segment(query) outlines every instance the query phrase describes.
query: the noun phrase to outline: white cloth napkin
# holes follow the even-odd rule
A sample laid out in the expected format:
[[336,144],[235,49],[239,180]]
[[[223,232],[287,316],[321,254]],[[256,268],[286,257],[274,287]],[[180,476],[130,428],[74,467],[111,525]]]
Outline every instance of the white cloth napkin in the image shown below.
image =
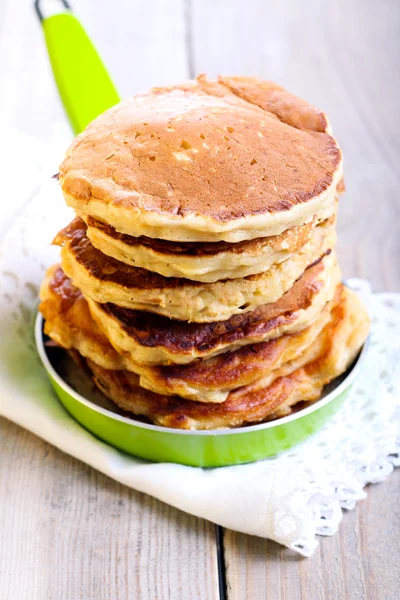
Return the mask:
[[388,294],[370,295],[368,283],[353,279],[350,284],[370,299],[370,309],[373,319],[370,349],[361,373],[349,397],[337,415],[323,430],[303,444],[275,458],[240,466],[210,469],[195,468],[174,464],[154,464],[129,456],[99,441],[73,420],[57,400],[35,350],[33,335],[33,324],[37,303],[37,292],[46,267],[58,260],[58,249],[49,246],[52,237],[72,216],[62,201],[57,182],[48,181],[5,237],[0,257],[0,414],[38,435],[53,445],[130,487],[152,495],[178,508],[231,529],[273,539],[307,556],[312,554],[317,544],[315,536],[335,534],[342,516],[342,509],[352,509],[357,500],[365,496],[363,488],[366,484],[381,481],[399,464],[400,441],[398,437],[400,420],[399,398],[400,370],[400,295]]

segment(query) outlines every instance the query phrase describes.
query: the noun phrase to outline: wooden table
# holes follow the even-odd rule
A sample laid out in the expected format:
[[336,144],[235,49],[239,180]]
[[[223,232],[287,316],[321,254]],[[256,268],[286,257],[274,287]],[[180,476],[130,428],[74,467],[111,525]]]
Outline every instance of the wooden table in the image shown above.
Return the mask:
[[[152,498],[126,488],[64,454],[11,423],[0,420],[0,598],[6,600],[200,599],[299,600],[395,600],[399,598],[400,470],[382,484],[370,487],[367,499],[358,504],[357,509],[345,515],[337,536],[320,539],[320,546],[311,559],[304,559],[269,541],[228,531],[183,513]],[[319,0],[185,0],[115,0],[111,2],[76,0],[80,15],[101,52],[123,97],[154,85],[180,81],[196,73],[257,74],[276,81],[328,111],[335,133],[344,149],[347,192],[340,204],[339,253],[344,274],[368,277],[376,291],[400,291],[400,211],[398,187],[399,139],[399,38],[400,12],[397,0],[339,0],[330,3]],[[54,122],[65,119],[49,69],[39,27],[29,0],[4,0],[0,5],[0,79],[2,86],[0,113],[12,124],[43,140],[49,140]]]

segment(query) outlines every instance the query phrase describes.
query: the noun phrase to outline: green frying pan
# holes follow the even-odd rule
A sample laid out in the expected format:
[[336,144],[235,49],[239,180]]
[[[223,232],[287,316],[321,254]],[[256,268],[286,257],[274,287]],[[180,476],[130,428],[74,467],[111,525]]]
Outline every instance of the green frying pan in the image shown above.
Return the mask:
[[[43,318],[39,313],[36,323],[36,343],[39,354],[56,394],[68,412],[84,427],[96,436],[123,451],[152,461],[173,462],[202,467],[225,466],[253,461],[279,453],[299,443],[322,427],[344,402],[359,369],[366,345],[353,366],[343,377],[337,379],[325,390],[323,398],[314,404],[287,417],[274,421],[232,430],[202,431],[184,431],[160,427],[124,416],[104,397],[99,399],[99,394],[93,394],[93,386],[90,380],[81,388],[82,382],[76,383],[82,373],[64,373],[68,357],[65,351],[46,348],[43,330]],[[63,12],[45,17],[37,0],[35,5],[42,24],[53,70],[60,94],[75,134],[81,132],[91,120],[119,101],[117,92],[99,56],[79,22],[71,13],[66,2],[62,2]]]
[[43,332],[43,317],[38,313],[35,332],[36,344],[42,363],[46,370],[57,396],[68,412],[84,427],[100,439],[129,454],[156,462],[174,462],[192,466],[208,467],[225,466],[251,462],[277,454],[298,444],[319,430],[336,412],[345,400],[358,373],[366,352],[367,343],[348,372],[325,388],[323,397],[318,401],[289,416],[265,423],[233,429],[224,429],[208,431],[193,431],[172,429],[143,422],[120,413],[117,408],[100,393],[95,391],[91,379],[70,360],[65,350],[46,346],[46,338]]
[[54,76],[65,109],[75,135],[79,133],[96,117],[110,107],[119,102],[120,98],[108,73],[99,55],[78,19],[72,13],[69,5],[65,0],[59,1],[61,12],[45,15],[46,2],[35,1],[35,7],[43,28],[45,39]]

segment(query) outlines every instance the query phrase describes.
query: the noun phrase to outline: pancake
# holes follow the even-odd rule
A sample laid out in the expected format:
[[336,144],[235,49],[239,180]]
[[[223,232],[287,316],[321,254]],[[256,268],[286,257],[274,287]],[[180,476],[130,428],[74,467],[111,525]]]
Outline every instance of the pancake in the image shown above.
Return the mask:
[[[277,372],[297,357],[303,357],[306,361],[306,353],[309,347],[330,319],[335,302],[330,301],[315,322],[299,332],[292,334],[283,335],[269,341],[245,346],[233,351],[218,355],[210,359],[201,359],[185,365],[147,367],[147,371],[142,371],[139,381],[140,386],[159,394],[168,395],[177,395],[183,398],[203,402],[213,402],[220,403],[227,399],[229,391],[252,383],[262,377],[266,385],[273,382],[277,376]],[[340,300],[340,288],[337,295]]]
[[327,210],[320,211],[309,223],[288,229],[279,235],[230,244],[226,242],[191,242],[181,243],[149,238],[142,236],[137,238],[119,233],[112,227],[89,216],[88,221],[87,236],[94,246],[103,253],[131,266],[148,269],[166,277],[178,277],[206,283],[210,283],[225,279],[234,279],[256,274],[266,271],[274,264],[284,261],[300,250],[309,239],[314,227],[332,216],[332,206]]
[[339,303],[333,310],[333,318],[306,352],[308,361],[299,368],[294,360],[292,364],[293,370],[276,378],[272,384],[266,386],[262,379],[252,384],[230,392],[226,401],[220,404],[213,404],[194,402],[180,398],[156,394],[140,387],[138,377],[127,371],[107,371],[89,360],[88,365],[92,373],[94,381],[101,391],[120,407],[131,414],[147,418],[157,425],[182,429],[208,429],[229,428],[252,424],[274,419],[290,414],[299,402],[314,402],[320,398],[324,386],[346,371],[356,357],[368,334],[369,320],[364,308],[356,295],[346,288]]
[[336,287],[340,280],[340,271],[333,252],[305,271],[302,276],[279,301],[259,307],[252,312],[234,316],[227,320],[213,323],[187,323],[140,311],[134,311],[118,307],[112,304],[100,304],[88,299],[91,314],[115,349],[120,353],[128,353],[135,362],[152,365],[186,364],[198,358],[211,357],[247,345],[261,342],[276,338],[284,334],[297,332],[312,324],[321,313],[325,306],[334,296]]
[[86,301],[80,291],[76,289],[64,274],[59,266],[55,265],[49,270],[41,287],[41,303],[39,308],[45,319],[45,333],[64,348],[77,350],[82,356],[109,370],[129,370],[139,375],[139,385],[156,393],[170,395],[178,395],[184,398],[205,402],[221,402],[226,399],[230,390],[249,384],[261,377],[273,381],[276,370],[303,353],[315,339],[331,318],[332,309],[340,301],[342,285],[338,286],[334,301],[329,303],[315,322],[297,334],[285,335],[271,341],[247,346],[235,351],[222,354],[208,360],[199,360],[184,366],[151,367],[136,363],[126,354],[122,355],[116,352],[91,317]]
[[107,369],[131,369],[130,360],[117,352],[107,340],[103,333],[91,316],[87,302],[80,291],[74,287],[70,279],[66,277],[59,265],[54,265],[47,270],[46,276],[40,288],[40,301],[39,310],[45,319],[44,332],[59,345],[67,349],[76,349],[84,357],[92,357],[98,365]]
[[55,242],[63,246],[61,254],[62,267],[67,276],[71,278],[74,285],[82,291],[85,296],[98,303],[112,303],[120,307],[136,310],[153,312],[174,319],[191,322],[204,323],[225,320],[234,315],[251,312],[258,306],[275,302],[285,294],[308,266],[319,259],[334,246],[336,239],[335,223],[327,220],[313,229],[308,242],[294,255],[282,263],[273,265],[267,272],[239,279],[218,281],[214,283],[204,284],[180,278],[167,278],[147,270],[129,266],[105,255],[94,247],[86,236],[86,225],[82,219],[78,218],[57,235]]
[[332,134],[325,114],[275,84],[253,78],[222,77],[210,82],[203,76],[194,81],[167,88],[158,88],[120,103],[97,118],[73,141],[60,168],[59,179],[66,202],[82,217],[93,217],[110,225],[119,232],[135,237],[144,236],[182,242],[226,241],[233,242],[277,235],[289,228],[307,223],[321,210],[333,205],[338,185],[342,178],[342,153]]

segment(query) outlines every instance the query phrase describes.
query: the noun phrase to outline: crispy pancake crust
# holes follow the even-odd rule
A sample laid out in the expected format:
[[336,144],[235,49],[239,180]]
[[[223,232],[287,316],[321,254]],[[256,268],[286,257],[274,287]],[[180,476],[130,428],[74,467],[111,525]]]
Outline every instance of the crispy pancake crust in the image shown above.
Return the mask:
[[274,372],[284,364],[303,354],[330,320],[333,307],[340,301],[341,285],[339,285],[334,300],[328,304],[318,319],[311,325],[297,334],[285,335],[271,341],[247,346],[235,351],[226,353],[209,360],[199,360],[184,366],[151,367],[134,362],[129,355],[117,353],[92,319],[85,299],[64,274],[59,266],[55,265],[49,269],[41,288],[41,300],[40,309],[45,319],[45,332],[62,347],[77,350],[81,355],[108,370],[129,370],[140,376],[140,386],[160,394],[177,395],[189,399],[205,402],[221,402],[225,400],[230,390],[249,384],[261,377],[266,381],[267,376],[271,383],[275,377]]
[[340,271],[337,265],[335,256],[333,252],[307,270],[302,276],[279,301],[259,307],[252,312],[234,316],[227,320],[213,323],[187,323],[140,311],[124,309],[111,304],[99,304],[87,299],[91,314],[112,344],[121,353],[129,353],[134,361],[145,364],[185,364],[198,358],[211,357],[246,345],[260,342],[275,338],[285,333],[294,333],[310,325],[321,313],[325,306],[334,296],[336,287],[340,280]]
[[92,357],[98,364],[106,369],[130,369],[129,361],[117,352],[107,340],[103,333],[91,316],[87,302],[80,291],[72,283],[70,279],[66,277],[59,265],[54,265],[48,269],[40,290],[40,301],[39,309],[45,319],[44,332],[59,345],[67,349],[75,349],[85,357]]
[[291,228],[278,235],[230,244],[226,242],[190,242],[182,243],[144,237],[135,238],[118,232],[112,227],[91,217],[87,219],[87,236],[94,246],[103,253],[119,261],[131,266],[148,269],[166,277],[178,277],[206,283],[210,283],[225,279],[234,279],[265,272],[274,264],[283,262],[301,249],[310,238],[313,228],[332,215],[332,207],[328,207],[330,209],[321,211],[307,224]]
[[135,415],[145,416],[157,425],[183,429],[213,429],[225,427],[237,427],[273,419],[290,414],[297,403],[315,401],[320,398],[323,386],[345,371],[355,358],[368,334],[369,320],[366,311],[356,295],[345,288],[340,302],[333,311],[333,318],[306,352],[309,360],[299,368],[294,360],[288,373],[288,365],[283,366],[282,374],[276,378],[272,384],[266,386],[262,379],[252,384],[230,392],[227,400],[220,404],[212,404],[193,402],[176,397],[155,394],[140,387],[137,376],[126,371],[106,371],[89,360],[88,365],[92,372],[95,383],[103,392],[121,408]]
[[60,168],[59,178],[66,202],[81,216],[97,218],[128,235],[183,241],[238,241],[279,234],[290,227],[307,223],[321,209],[333,203],[337,186],[342,178],[342,156],[323,113],[274,84],[252,78],[222,78],[210,82],[203,76],[196,81],[168,88],[158,88],[120,103],[97,118],[72,143]]
[[[284,335],[266,342],[248,345],[233,351],[218,355],[210,359],[201,359],[185,365],[147,367],[147,372],[142,373],[140,379],[140,386],[154,392],[166,395],[178,395],[184,398],[204,402],[224,402],[228,396],[229,391],[252,383],[262,377],[266,385],[273,382],[277,376],[277,371],[298,356],[306,359],[306,352],[329,320],[335,301],[330,301],[320,315],[313,324],[296,333]],[[338,288],[337,296],[339,301],[341,292]]]
[[105,255],[94,247],[86,236],[86,225],[82,219],[77,218],[56,236],[55,242],[63,246],[61,254],[63,271],[72,279],[75,286],[93,301],[105,304],[112,303],[120,307],[135,310],[145,310],[178,320],[201,323],[225,320],[234,315],[250,312],[260,305],[275,302],[288,290],[310,264],[321,258],[336,242],[336,233],[333,221],[326,221],[312,230],[309,241],[295,254],[284,262],[274,265],[267,272],[243,278],[204,284],[180,278],[167,278],[147,270],[129,266]]

